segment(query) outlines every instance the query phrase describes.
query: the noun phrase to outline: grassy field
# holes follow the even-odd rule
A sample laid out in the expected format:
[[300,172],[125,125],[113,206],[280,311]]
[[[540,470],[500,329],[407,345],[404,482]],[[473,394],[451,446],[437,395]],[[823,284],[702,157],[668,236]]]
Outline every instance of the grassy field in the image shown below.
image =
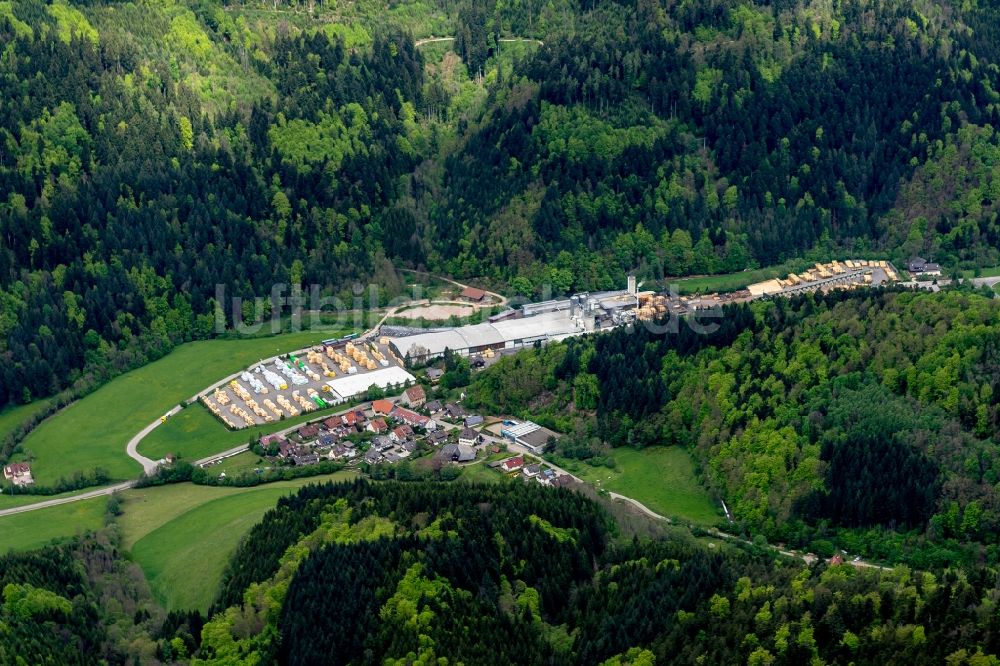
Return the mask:
[[216,592],[229,558],[243,536],[280,498],[307,484],[354,478],[355,472],[344,471],[332,475],[279,482],[252,488],[223,488],[182,484],[124,492],[124,513],[120,518],[125,545],[146,574],[157,600],[168,609],[196,609],[206,611]]
[[[98,529],[103,526],[103,519],[108,497],[103,496],[73,503],[7,516],[0,518],[0,552],[28,550],[38,548],[52,541],[64,540],[86,531]],[[50,498],[34,498],[33,501]]]
[[5,435],[33,415],[43,410],[48,404],[48,400],[42,399],[30,403],[25,405],[9,406],[0,410],[0,437]]
[[600,489],[616,492],[637,500],[656,512],[666,516],[679,518],[698,524],[713,525],[721,519],[721,507],[717,507],[695,478],[693,465],[688,453],[680,447],[651,447],[641,450],[620,447],[612,452],[617,468],[594,467],[575,461],[560,460],[561,466]]
[[963,270],[961,275],[965,278],[984,277],[995,277],[1000,276],[1000,266],[996,266],[992,267],[986,267],[979,270],[979,275],[976,275],[976,269]]
[[172,452],[190,461],[197,460],[260,437],[302,423],[320,418],[324,415],[345,410],[353,403],[349,402],[257,427],[234,431],[227,430],[201,403],[188,407],[151,432],[139,445],[139,452],[153,459],[159,459]]
[[722,292],[736,291],[754,283],[784,276],[791,272],[799,272],[816,263],[808,260],[799,259],[787,262],[783,264],[748,270],[734,273],[671,279],[665,280],[670,285],[675,285],[680,294]]
[[[136,476],[142,469],[124,453],[127,442],[139,430],[172,407],[213,383],[261,358],[303,347],[333,335],[331,331],[296,332],[273,337],[202,341],[182,345],[164,358],[121,376],[45,421],[25,439],[20,459],[32,459],[35,479],[41,484],[50,484],[75,472],[104,467],[114,479],[124,479]],[[217,430],[225,432],[221,426],[214,424]]]

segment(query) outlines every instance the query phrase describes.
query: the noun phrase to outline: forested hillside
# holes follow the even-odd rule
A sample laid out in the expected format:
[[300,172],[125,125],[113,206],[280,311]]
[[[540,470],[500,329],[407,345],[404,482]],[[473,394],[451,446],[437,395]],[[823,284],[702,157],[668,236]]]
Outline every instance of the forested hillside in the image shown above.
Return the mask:
[[[267,297],[273,283],[318,284],[323,294],[349,296],[353,281],[375,280],[386,297],[400,288],[393,268],[410,266],[489,282],[521,294],[619,286],[629,270],[646,278],[739,270],[812,252],[877,251],[899,258],[921,253],[954,267],[998,262],[996,220],[997,10],[987,3],[866,1],[757,3],[746,0],[683,2],[563,0],[559,2],[325,2],[321,0],[122,2],[111,0],[25,0],[0,4],[0,184],[0,404],[24,402],[75,386],[70,398],[114,374],[154,358],[181,341],[210,336],[256,314],[248,301],[235,316],[215,295]],[[443,33],[454,41],[416,47],[416,39]]]
[[599,462],[606,441],[613,446],[674,445],[690,450],[699,464],[703,483],[728,504],[741,530],[832,555],[834,545],[888,560],[901,560],[932,568],[997,560],[1000,513],[996,489],[1000,473],[997,443],[1000,430],[998,306],[992,296],[966,291],[923,293],[887,292],[802,297],[727,309],[715,334],[699,336],[682,323],[678,333],[656,335],[643,328],[578,340],[503,360],[477,378],[469,393],[471,402],[492,413],[511,413],[547,419],[573,434],[559,444],[558,455]]
[[987,663],[998,650],[996,616],[991,610],[997,582],[990,576],[931,575],[902,568],[889,573],[841,566],[806,568],[799,562],[775,560],[771,552],[704,544],[678,532],[654,541],[623,538],[595,504],[571,492],[529,485],[357,484],[307,488],[269,513],[236,554],[219,605],[220,610],[205,626],[195,663],[331,663],[632,664],[733,663],[765,664],[840,663]]

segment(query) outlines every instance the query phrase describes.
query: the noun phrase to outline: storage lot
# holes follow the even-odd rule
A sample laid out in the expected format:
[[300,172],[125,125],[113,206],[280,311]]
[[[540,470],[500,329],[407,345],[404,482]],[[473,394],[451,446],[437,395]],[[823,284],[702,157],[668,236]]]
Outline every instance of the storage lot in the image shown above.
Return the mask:
[[298,354],[291,354],[255,364],[231,381],[214,387],[201,396],[202,403],[231,429],[240,429],[277,421],[338,404],[358,394],[365,393],[370,385],[390,386],[414,380],[403,368],[401,360],[392,353],[384,339],[366,341],[341,339],[313,347]]

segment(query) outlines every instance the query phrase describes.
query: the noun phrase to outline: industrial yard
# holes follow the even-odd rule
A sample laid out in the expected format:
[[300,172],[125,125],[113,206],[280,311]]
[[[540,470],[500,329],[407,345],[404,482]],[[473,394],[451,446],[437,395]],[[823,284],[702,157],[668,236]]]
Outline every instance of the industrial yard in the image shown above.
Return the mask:
[[774,279],[749,285],[745,291],[750,298],[757,298],[771,296],[788,296],[800,293],[819,290],[848,289],[864,286],[875,286],[898,281],[899,277],[897,272],[890,262],[879,260],[853,260],[833,261],[825,264],[817,263],[811,268],[801,273],[789,273],[785,279]]
[[402,388],[416,380],[405,368],[441,357],[447,352],[487,359],[525,347],[667,316],[680,317],[719,307],[727,303],[788,296],[806,292],[874,286],[898,281],[896,269],[886,261],[853,259],[816,265],[804,272],[753,284],[737,292],[691,296],[642,291],[632,275],[624,290],[574,294],[568,298],[533,303],[496,313],[482,323],[434,329],[413,329],[385,326],[370,340],[351,335],[329,340],[304,351],[260,362],[201,395],[200,400],[226,426],[235,430],[266,424],[336,405],[366,393],[374,385],[381,389]]
[[402,387],[415,381],[414,377],[404,369],[402,361],[388,345],[388,339],[360,341],[354,335],[328,341],[297,354],[291,354],[255,364],[233,379],[209,389],[199,398],[206,408],[228,427],[235,430],[264,424],[337,405],[365,393],[373,386],[381,388]]
[[568,298],[526,304],[522,308],[505,310],[490,317],[487,322],[457,327],[417,330],[400,330],[386,337],[390,349],[400,358],[409,363],[424,363],[445,354],[446,350],[465,356],[480,355],[487,359],[531,345],[564,339],[573,336],[668,316],[681,317],[716,308],[729,303],[745,302],[760,298],[785,297],[806,292],[874,286],[898,281],[898,275],[894,267],[886,261],[853,259],[819,264],[798,274],[754,284],[736,292],[687,296],[639,290],[635,277],[630,276],[625,290],[577,293]]

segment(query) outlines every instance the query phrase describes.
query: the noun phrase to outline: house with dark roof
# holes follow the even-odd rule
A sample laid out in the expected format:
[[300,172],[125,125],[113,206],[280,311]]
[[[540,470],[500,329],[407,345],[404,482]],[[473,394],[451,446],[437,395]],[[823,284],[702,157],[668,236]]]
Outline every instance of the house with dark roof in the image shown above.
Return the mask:
[[476,452],[473,447],[459,443],[457,446],[457,450],[458,456],[455,462],[470,462],[476,459]]
[[557,476],[549,483],[554,487],[565,487],[569,486],[573,484],[573,479],[570,475],[562,474]]
[[438,382],[444,374],[444,370],[437,368],[428,368],[426,372],[427,379],[434,383]]
[[329,448],[333,446],[337,443],[337,438],[329,434],[319,436],[316,445],[321,448]]
[[442,411],[443,407],[441,402],[437,400],[432,401],[428,402],[424,405],[424,409],[431,415],[437,414],[438,412]]
[[315,439],[319,433],[319,426],[311,423],[300,428],[297,432],[298,436],[303,440]]
[[913,275],[919,275],[940,276],[942,273],[940,265],[936,263],[929,262],[921,257],[912,257],[907,264],[907,270]]
[[377,436],[372,439],[371,448],[373,448],[380,452],[390,449],[394,446],[394,442],[387,436]]
[[460,406],[452,403],[445,404],[445,412],[448,417],[454,419],[458,419],[464,417],[466,414],[465,410]]
[[481,415],[471,414],[464,419],[464,425],[467,427],[472,427],[480,425],[484,422],[484,418]]
[[541,468],[540,464],[531,464],[523,467],[522,471],[523,475],[529,478],[533,478],[538,476],[541,472]]
[[289,458],[294,455],[297,449],[295,445],[288,441],[284,439],[279,445],[279,451],[278,456],[282,458]]
[[432,445],[438,445],[443,443],[447,441],[448,435],[446,431],[442,430],[436,430],[431,432],[426,436],[426,440]]
[[382,455],[374,446],[366,452],[364,457],[364,461],[369,464],[375,464],[381,460]]
[[357,453],[353,448],[349,448],[341,444],[338,444],[332,448],[328,455],[329,459],[351,459],[356,457]]
[[481,436],[479,432],[468,427],[464,427],[459,436],[458,443],[467,446],[474,446],[479,443]]
[[319,456],[314,453],[304,453],[293,456],[292,459],[296,466],[305,466],[315,464],[319,462]]

